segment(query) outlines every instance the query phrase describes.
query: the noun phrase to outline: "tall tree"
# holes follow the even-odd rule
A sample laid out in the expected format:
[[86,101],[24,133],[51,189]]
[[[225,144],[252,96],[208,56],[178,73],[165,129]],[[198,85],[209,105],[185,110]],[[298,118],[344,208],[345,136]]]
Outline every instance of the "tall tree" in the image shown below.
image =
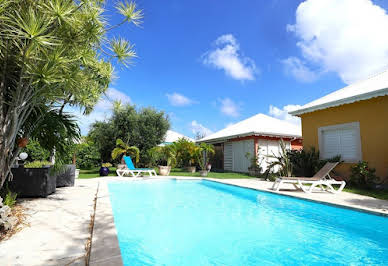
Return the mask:
[[166,133],[170,126],[168,118],[163,111],[159,111],[152,108],[146,108],[136,109],[136,107],[132,105],[123,105],[119,108],[114,108],[112,116],[107,121],[101,122],[97,122],[92,125],[88,136],[98,147],[103,161],[111,161],[111,151],[115,148],[117,139],[121,139],[125,143],[130,146],[136,146],[140,151],[140,162],[143,166],[147,161],[147,151],[150,149],[163,142]]
[[101,94],[106,91],[111,80],[113,71],[112,60],[116,60],[127,66],[135,55],[133,47],[129,42],[120,38],[108,39],[107,32],[127,22],[137,25],[142,21],[142,11],[137,9],[135,4],[131,2],[118,3],[116,9],[123,17],[122,22],[117,25],[110,25],[103,15],[104,9],[104,0],[1,0],[0,5],[0,189],[8,176],[11,176],[10,167],[14,162],[19,152],[19,148],[16,144],[17,138],[29,137],[34,128],[25,125],[32,114],[39,121],[44,112],[40,111],[41,107],[62,111],[66,105],[79,106],[84,113],[89,113],[97,102]]

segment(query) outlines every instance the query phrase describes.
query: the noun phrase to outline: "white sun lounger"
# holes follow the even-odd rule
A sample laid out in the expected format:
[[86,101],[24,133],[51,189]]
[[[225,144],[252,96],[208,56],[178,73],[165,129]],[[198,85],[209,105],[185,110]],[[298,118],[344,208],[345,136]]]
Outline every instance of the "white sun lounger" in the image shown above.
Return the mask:
[[122,177],[126,175],[132,175],[133,178],[137,178],[138,177],[142,174],[145,173],[149,174],[150,177],[155,176],[157,176],[156,172],[154,169],[148,168],[135,168],[132,161],[130,156],[124,156],[124,160],[128,168],[121,169],[117,169],[116,172],[118,176]]
[[[295,188],[303,190],[306,193],[311,193],[317,186],[323,191],[327,191],[333,193],[337,193],[342,191],[346,184],[346,181],[338,181],[334,179],[330,176],[330,173],[335,167],[338,163],[332,163],[328,162],[312,177],[281,177],[277,178],[272,187],[272,190],[279,191],[282,184],[288,183],[294,185]],[[341,185],[336,191],[332,185]],[[305,186],[309,184],[311,186]]]

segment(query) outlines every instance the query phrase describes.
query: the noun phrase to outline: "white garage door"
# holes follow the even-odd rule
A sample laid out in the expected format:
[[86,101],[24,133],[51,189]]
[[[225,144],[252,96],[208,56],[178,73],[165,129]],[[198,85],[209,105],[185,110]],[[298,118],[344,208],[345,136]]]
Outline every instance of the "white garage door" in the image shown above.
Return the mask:
[[240,141],[232,142],[233,158],[233,171],[238,172],[248,172],[248,168],[250,165],[250,160],[245,156],[248,151],[251,155],[254,153],[254,141],[252,140],[246,140],[244,141]]
[[[279,156],[281,152],[280,141],[276,140],[269,140],[259,139],[258,144],[259,145],[258,150],[258,160],[261,165],[263,169],[263,171],[267,170],[268,167],[270,163],[276,160],[275,158],[271,158],[267,156]],[[291,143],[288,141],[284,141],[285,144],[287,149],[291,149]],[[275,172],[279,170],[279,167],[275,167],[274,170]]]

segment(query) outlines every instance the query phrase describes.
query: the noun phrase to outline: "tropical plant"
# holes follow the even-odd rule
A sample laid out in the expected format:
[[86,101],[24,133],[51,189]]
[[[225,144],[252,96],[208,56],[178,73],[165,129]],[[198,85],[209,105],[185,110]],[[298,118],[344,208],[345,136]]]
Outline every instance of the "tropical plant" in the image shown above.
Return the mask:
[[177,165],[181,167],[190,166],[194,165],[195,164],[196,154],[196,147],[195,143],[184,138],[181,138],[172,144],[173,145],[175,146],[176,153],[176,157]]
[[280,141],[280,151],[279,155],[272,154],[267,156],[268,158],[272,159],[269,165],[268,164],[268,169],[275,170],[273,169],[279,168],[277,173],[281,176],[285,176],[288,177],[292,176],[292,172],[293,168],[291,161],[288,155],[288,151],[284,142],[282,138]]
[[42,147],[39,143],[39,142],[34,140],[30,140],[26,147],[21,150],[21,152],[26,152],[28,155],[27,161],[44,160],[48,160],[50,155],[50,152]]
[[[33,128],[28,126],[28,121],[39,121],[44,114],[39,110],[42,106],[61,112],[66,105],[79,107],[85,114],[90,113],[102,94],[107,90],[112,77],[113,70],[112,61],[117,60],[120,64],[128,65],[134,56],[133,46],[128,41],[118,38],[109,39],[107,32],[126,22],[138,25],[143,17],[141,10],[137,10],[136,5],[128,2],[120,3],[115,8],[122,17],[122,21],[116,25],[109,25],[104,14],[104,1],[98,0],[22,0],[18,1],[10,0],[2,0],[0,4],[0,133],[0,187],[2,187],[7,177],[12,175],[10,169],[21,150],[16,144],[17,137],[30,138]],[[37,119],[31,120],[34,115]]]
[[152,161],[151,165],[161,165],[174,167],[176,164],[176,150],[174,145],[166,145],[164,146],[157,146],[149,150],[149,155]]
[[90,130],[88,136],[97,146],[100,153],[102,161],[111,161],[111,151],[116,147],[115,139],[120,139],[132,146],[138,147],[140,151],[140,158],[139,162],[141,165],[145,165],[150,162],[148,150],[158,145],[163,142],[167,131],[169,129],[170,125],[168,118],[163,111],[159,111],[152,108],[145,108],[137,109],[135,106],[126,104],[114,109],[112,116],[105,121],[101,122],[97,122],[92,125]]
[[375,174],[376,170],[375,168],[369,167],[368,162],[364,161],[360,161],[360,162],[353,166],[351,168],[350,184],[358,187],[362,187],[366,188],[370,187],[374,187],[377,183],[379,179]]
[[197,161],[199,165],[202,170],[206,170],[206,168],[208,164],[210,155],[214,154],[215,153],[214,146],[206,143],[202,143],[198,145],[196,151],[196,155]]
[[135,164],[139,162],[140,153],[139,149],[135,146],[129,146],[128,143],[124,143],[124,141],[120,139],[117,139],[116,142],[116,148],[112,151],[111,155],[114,160],[120,156],[131,156],[131,158],[135,160]]
[[321,169],[326,162],[341,162],[341,156],[335,156],[332,158],[325,160],[321,160],[319,152],[313,147],[312,147],[308,149],[296,150],[288,150],[287,154],[291,162],[293,171],[293,175],[297,176],[308,177],[312,177],[315,173]]
[[[43,114],[34,114],[29,117],[24,128],[30,128],[30,135],[32,140],[38,141],[41,147],[50,152],[51,157],[57,165],[62,165],[70,162],[72,158],[71,150],[73,150],[74,144],[80,141],[81,136],[79,127],[74,116],[58,109],[52,109],[42,106],[39,110]],[[42,160],[46,158],[38,158]]]

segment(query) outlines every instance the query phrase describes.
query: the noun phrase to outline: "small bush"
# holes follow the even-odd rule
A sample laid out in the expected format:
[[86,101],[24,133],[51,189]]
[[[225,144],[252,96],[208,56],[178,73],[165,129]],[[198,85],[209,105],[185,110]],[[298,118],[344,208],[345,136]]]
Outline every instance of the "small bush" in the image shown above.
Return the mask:
[[50,155],[50,152],[40,146],[39,142],[38,142],[34,140],[30,140],[30,141],[26,147],[22,149],[22,152],[26,152],[28,155],[27,161],[32,162],[32,161],[43,160],[48,160]]
[[38,160],[36,161],[30,162],[25,164],[24,167],[27,168],[42,168],[43,166],[52,165],[52,163],[48,161],[42,160],[44,161],[40,161]]
[[369,167],[368,162],[364,161],[360,161],[359,163],[351,167],[351,174],[349,182],[352,185],[359,187],[370,188],[374,187],[377,183],[379,179],[375,174],[376,170],[377,169]]
[[102,167],[108,167],[106,168],[112,167],[112,164],[110,163],[104,163],[103,162]]
[[3,203],[11,208],[15,205],[17,196],[17,193],[15,192],[13,192],[8,189],[8,191],[4,199]]
[[[0,198],[3,198],[3,204],[4,204],[10,207],[10,208],[14,206],[16,202],[17,194],[17,193],[11,191],[8,186],[8,182],[6,182],[4,186],[0,190]],[[0,218],[1,220],[1,216]]]

